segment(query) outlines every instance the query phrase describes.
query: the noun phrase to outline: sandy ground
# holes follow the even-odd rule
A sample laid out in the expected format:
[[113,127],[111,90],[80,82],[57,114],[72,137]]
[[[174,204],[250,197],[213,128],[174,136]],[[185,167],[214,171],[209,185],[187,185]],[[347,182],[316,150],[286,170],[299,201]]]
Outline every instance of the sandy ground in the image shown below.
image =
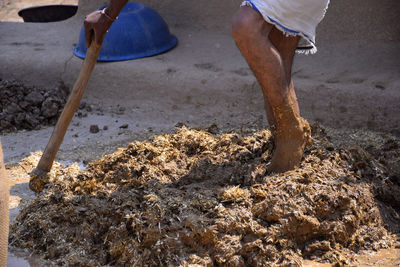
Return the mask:
[[[133,140],[143,140],[154,134],[172,131],[177,123],[184,123],[190,126],[206,126],[216,122],[222,130],[245,128],[259,129],[267,126],[259,87],[249,69],[236,50],[232,50],[232,40],[225,30],[223,34],[197,24],[202,33],[186,29],[177,24],[172,24],[172,31],[177,34],[181,42],[178,47],[169,53],[137,62],[137,71],[127,78],[133,85],[129,88],[122,88],[118,92],[101,90],[97,84],[105,84],[109,81],[101,77],[111,65],[116,72],[123,71],[129,62],[122,63],[100,64],[95,69],[96,80],[87,89],[84,100],[93,106],[92,110],[74,118],[58,155],[58,160],[62,162],[77,162],[84,164],[114,151],[120,146],[125,146]],[[300,56],[296,58],[293,74],[303,115],[311,121],[319,121],[324,125],[336,128],[362,129],[393,134],[400,137],[400,71],[399,40],[384,32],[376,39],[370,38],[368,42],[354,38],[344,38],[338,44],[322,38],[318,54],[311,57]],[[11,166],[34,151],[43,150],[52,131],[50,127],[35,131],[22,131],[3,135],[2,139],[7,163]],[[20,0],[16,1],[0,0],[0,21],[5,24],[23,22],[17,13],[20,9],[34,5],[57,4],[76,4],[77,1],[68,0],[62,1],[30,1]],[[58,81],[50,68],[31,73],[22,72],[0,72],[4,79],[12,78],[44,87],[54,86]],[[367,252],[361,258],[365,259],[365,266],[396,266],[399,262],[399,250],[388,252],[394,258],[390,263],[381,261],[389,258],[386,251],[377,254]],[[144,81],[141,75],[150,71],[155,71],[155,79],[175,80],[176,88],[163,88],[161,83]],[[33,42],[24,44],[14,43],[16,53],[34,50],[41,54],[40,47]],[[13,189],[14,194],[23,198],[31,197],[26,182]],[[68,73],[61,77],[70,87],[76,77],[76,73]],[[61,63],[68,67],[81,65],[81,61],[74,57]],[[90,125],[98,125],[101,130],[95,134],[89,131]],[[111,88],[119,88],[119,80],[114,80]],[[222,90],[214,90],[212,94],[206,89],[218,87]],[[195,49],[200,45],[211,49]],[[30,259],[32,266],[41,266]],[[209,39],[204,39],[204,32],[208,33]],[[20,262],[9,266],[22,266]],[[195,78],[192,82],[186,77]],[[147,90],[149,85],[153,86],[151,90]],[[37,77],[38,73],[42,73],[42,77]],[[221,57],[222,51],[227,55]],[[127,124],[128,128],[120,127]]]

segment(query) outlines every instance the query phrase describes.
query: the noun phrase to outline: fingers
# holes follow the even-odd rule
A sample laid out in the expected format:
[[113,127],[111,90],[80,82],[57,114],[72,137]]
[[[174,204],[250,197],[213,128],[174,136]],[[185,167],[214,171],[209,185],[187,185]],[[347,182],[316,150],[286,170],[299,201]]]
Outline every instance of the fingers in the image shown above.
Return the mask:
[[95,44],[101,45],[103,40],[105,36],[105,33],[100,33],[94,29],[90,29],[89,27],[85,27],[86,49],[87,48],[89,48],[91,44],[92,41],[94,41],[97,43]]
[[84,23],[85,33],[86,44],[86,48],[89,48],[92,38],[92,34],[93,32],[91,28],[90,29],[90,25],[85,19]]
[[109,20],[102,15],[101,11],[96,11],[91,13],[85,18],[84,22],[85,34],[86,44],[86,48],[90,48],[89,47],[92,41],[96,41],[96,44],[101,45],[106,34],[112,23],[113,22]]
[[105,34],[101,35],[99,34],[95,34],[95,40],[98,45],[101,45],[104,38]]
[[93,39],[94,31],[92,30],[90,30],[88,34],[86,36],[86,47],[89,48],[91,44]]

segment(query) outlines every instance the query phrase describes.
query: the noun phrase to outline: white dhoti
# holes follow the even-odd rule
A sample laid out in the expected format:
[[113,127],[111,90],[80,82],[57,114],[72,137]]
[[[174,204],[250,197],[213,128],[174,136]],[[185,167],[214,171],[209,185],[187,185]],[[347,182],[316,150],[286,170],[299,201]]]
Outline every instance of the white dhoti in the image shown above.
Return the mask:
[[296,51],[300,53],[315,53],[317,50],[315,43],[316,28],[324,16],[330,0],[247,0],[242,3],[242,6],[250,6],[260,13],[267,22],[274,25],[286,35],[295,36],[299,35],[301,37]]

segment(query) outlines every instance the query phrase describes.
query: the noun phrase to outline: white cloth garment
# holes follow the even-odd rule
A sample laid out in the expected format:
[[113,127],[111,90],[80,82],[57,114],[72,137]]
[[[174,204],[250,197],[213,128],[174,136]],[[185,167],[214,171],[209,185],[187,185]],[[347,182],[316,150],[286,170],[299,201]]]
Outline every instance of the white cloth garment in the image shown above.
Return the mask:
[[276,26],[280,30],[287,35],[292,36],[300,35],[301,36],[298,47],[296,51],[300,53],[315,53],[317,50],[315,43],[315,36],[316,28],[324,16],[330,0],[247,0],[242,3],[242,6],[249,6],[259,12],[267,22]]

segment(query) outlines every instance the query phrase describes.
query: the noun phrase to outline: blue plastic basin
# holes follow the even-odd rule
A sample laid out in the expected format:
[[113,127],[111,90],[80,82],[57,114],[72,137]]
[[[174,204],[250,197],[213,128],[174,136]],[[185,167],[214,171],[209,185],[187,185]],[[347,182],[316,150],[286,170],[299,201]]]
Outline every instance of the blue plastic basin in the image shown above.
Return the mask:
[[[130,2],[125,5],[117,19],[110,28],[103,42],[98,61],[120,61],[141,58],[151,56],[165,52],[173,48],[177,43],[177,38],[170,33],[168,26],[161,16],[153,9],[140,3],[134,3]],[[74,47],[73,51],[75,55],[81,58],[85,57],[87,51],[86,46],[84,26],[82,26],[79,38],[79,43]]]

